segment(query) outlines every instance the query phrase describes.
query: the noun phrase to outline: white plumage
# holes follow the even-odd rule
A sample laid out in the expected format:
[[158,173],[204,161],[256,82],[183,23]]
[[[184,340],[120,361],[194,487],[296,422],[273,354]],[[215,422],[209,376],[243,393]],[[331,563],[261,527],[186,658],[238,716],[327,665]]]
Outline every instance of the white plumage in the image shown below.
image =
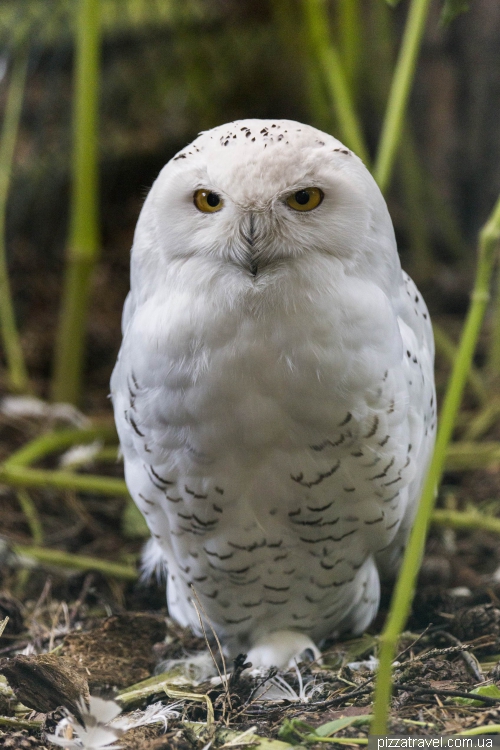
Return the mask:
[[[287,120],[242,120],[203,133],[164,167],[149,193],[138,222],[132,251],[131,290],[124,307],[122,348],[112,377],[112,395],[128,486],[151,531],[150,563],[163,559],[168,569],[167,595],[171,616],[199,631],[191,586],[231,656],[246,651],[253,663],[283,666],[309,648],[314,655],[325,636],[363,631],[375,616],[379,599],[379,570],[394,573],[413,518],[433,445],[436,419],[433,374],[433,339],[427,308],[412,280],[401,271],[391,220],[381,193],[361,160],[334,138],[311,127]],[[297,210],[314,193],[323,197],[313,210]],[[193,199],[201,191],[213,195],[200,207]]]

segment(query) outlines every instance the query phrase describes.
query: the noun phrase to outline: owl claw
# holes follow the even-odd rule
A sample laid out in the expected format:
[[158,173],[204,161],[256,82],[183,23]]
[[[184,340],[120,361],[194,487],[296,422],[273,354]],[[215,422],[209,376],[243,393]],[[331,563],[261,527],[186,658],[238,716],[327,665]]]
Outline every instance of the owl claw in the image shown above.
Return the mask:
[[293,631],[275,631],[259,638],[248,653],[247,658],[254,668],[275,666],[281,669],[292,667],[302,661],[316,661],[321,659],[321,652],[309,637],[304,634]]

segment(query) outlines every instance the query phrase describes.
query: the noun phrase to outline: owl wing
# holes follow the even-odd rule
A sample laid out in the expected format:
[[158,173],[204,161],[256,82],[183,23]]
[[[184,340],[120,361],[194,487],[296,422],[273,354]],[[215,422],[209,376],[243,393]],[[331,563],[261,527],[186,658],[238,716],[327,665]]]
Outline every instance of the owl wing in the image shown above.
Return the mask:
[[413,444],[412,448],[419,470],[408,488],[408,503],[396,537],[388,548],[377,555],[377,564],[382,575],[388,577],[393,577],[402,554],[417,510],[420,497],[435,443],[437,408],[434,381],[434,342],[432,328],[427,307],[415,284],[408,274],[403,272],[403,283],[395,307],[399,328],[403,343],[404,368],[408,397],[408,418]]

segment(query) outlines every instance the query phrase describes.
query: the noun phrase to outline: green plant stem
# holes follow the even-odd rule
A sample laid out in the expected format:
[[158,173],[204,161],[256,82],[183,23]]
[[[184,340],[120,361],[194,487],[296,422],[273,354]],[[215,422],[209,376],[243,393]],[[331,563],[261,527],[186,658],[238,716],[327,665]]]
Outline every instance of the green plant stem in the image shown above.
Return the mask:
[[[455,344],[442,327],[434,322],[433,327],[434,338],[437,352],[444,356],[453,367],[457,356],[457,348]],[[488,401],[489,395],[483,382],[482,377],[478,370],[472,364],[467,377],[467,379],[471,390],[478,400],[480,404],[484,404]]]
[[470,305],[457,355],[443,404],[435,449],[423,489],[422,496],[399,574],[386,624],[380,639],[379,669],[375,686],[374,717],[371,729],[372,735],[387,734],[387,719],[390,702],[392,683],[392,664],[398,639],[406,623],[414,593],[415,585],[436,495],[445,464],[446,454],[479,334],[489,297],[489,288],[498,245],[500,241],[500,198],[490,218],[480,233],[478,263],[476,277]]
[[425,192],[425,183],[415,144],[409,123],[405,122],[403,136],[400,144],[398,164],[401,183],[404,194],[404,200],[409,247],[411,254],[411,271],[414,270],[420,281],[429,279],[433,277],[435,268],[435,262],[433,257],[429,233],[429,223],[428,210]]
[[328,103],[322,75],[313,50],[310,49],[310,40],[304,28],[300,15],[290,12],[290,0],[272,0],[271,4],[275,26],[284,50],[288,56],[295,60],[298,75],[302,74],[303,80],[304,92],[308,100],[308,106],[311,116],[311,121],[314,126],[327,132],[334,132],[335,130],[331,108]]
[[74,445],[81,445],[100,440],[107,442],[116,440],[116,430],[113,424],[105,424],[85,429],[75,429],[61,430],[44,434],[31,441],[14,453],[0,465],[0,469],[12,467],[28,466],[54,452],[59,451]]
[[314,52],[324,76],[331,99],[334,105],[342,139],[348,147],[352,149],[367,165],[371,162],[364,138],[354,107],[349,87],[338,50],[332,43],[329,33],[329,20],[325,0],[302,0],[305,22],[311,46]]
[[32,558],[42,563],[66,568],[82,570],[94,570],[99,571],[106,575],[127,580],[136,580],[138,576],[136,569],[131,566],[114,563],[102,559],[73,554],[59,550],[51,549],[35,546],[13,545],[13,550],[17,555]]
[[0,726],[7,726],[16,729],[16,728],[20,729],[24,728],[29,729],[36,729],[40,728],[43,722],[36,720],[22,720],[10,717],[0,716]]
[[482,530],[500,534],[500,518],[484,515],[478,512],[462,512],[438,509],[433,512],[431,520],[433,524],[444,526],[460,530],[472,531],[473,530]]
[[84,352],[87,313],[91,276],[98,257],[98,110],[99,74],[99,0],[79,0],[80,5],[76,43],[76,74],[74,108],[73,184],[70,227],[61,311],[55,354],[55,367],[52,388],[52,397],[54,401],[78,403],[80,399]]
[[338,0],[339,44],[342,61],[349,87],[354,99],[356,94],[360,60],[361,56],[362,32],[363,27],[361,18],[359,0]]
[[463,440],[470,441],[476,440],[484,435],[495,423],[500,415],[500,398],[497,396],[493,396],[489,403],[484,404],[483,408],[471,419],[463,436]]
[[8,274],[6,251],[6,213],[16,141],[19,128],[29,56],[29,51],[25,46],[16,51],[12,69],[0,142],[0,327],[7,365],[7,380],[9,388],[18,392],[25,392],[29,390],[29,381],[19,336],[16,325],[14,310]]
[[487,364],[488,373],[491,381],[499,380],[500,372],[500,271],[497,271],[495,300],[493,312],[493,322],[488,351]]
[[463,471],[467,470],[492,467],[500,463],[500,442],[485,442],[477,443],[476,442],[455,442],[448,446],[445,466],[447,470],[454,471]]
[[43,529],[37,509],[28,492],[23,489],[19,489],[17,493],[17,497],[20,505],[29,527],[34,544],[43,544]]
[[389,97],[373,172],[375,178],[384,193],[387,189],[391,176],[400,140],[412,82],[414,78],[417,58],[424,31],[430,0],[412,0],[407,20]]
[[5,484],[14,487],[28,487],[53,488],[63,490],[72,490],[109,496],[128,496],[126,483],[121,479],[91,475],[81,475],[67,471],[57,470],[34,469],[22,466],[10,465],[3,464],[0,468],[0,484]]

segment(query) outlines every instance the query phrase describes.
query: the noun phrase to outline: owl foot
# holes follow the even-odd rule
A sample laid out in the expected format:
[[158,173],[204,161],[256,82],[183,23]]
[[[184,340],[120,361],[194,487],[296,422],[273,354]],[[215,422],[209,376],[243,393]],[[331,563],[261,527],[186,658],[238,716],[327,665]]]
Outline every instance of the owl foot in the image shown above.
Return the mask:
[[252,663],[254,668],[275,666],[281,669],[291,667],[302,661],[314,661],[320,659],[321,653],[315,644],[308,636],[297,632],[284,630],[269,633],[259,638],[247,654],[247,661]]

